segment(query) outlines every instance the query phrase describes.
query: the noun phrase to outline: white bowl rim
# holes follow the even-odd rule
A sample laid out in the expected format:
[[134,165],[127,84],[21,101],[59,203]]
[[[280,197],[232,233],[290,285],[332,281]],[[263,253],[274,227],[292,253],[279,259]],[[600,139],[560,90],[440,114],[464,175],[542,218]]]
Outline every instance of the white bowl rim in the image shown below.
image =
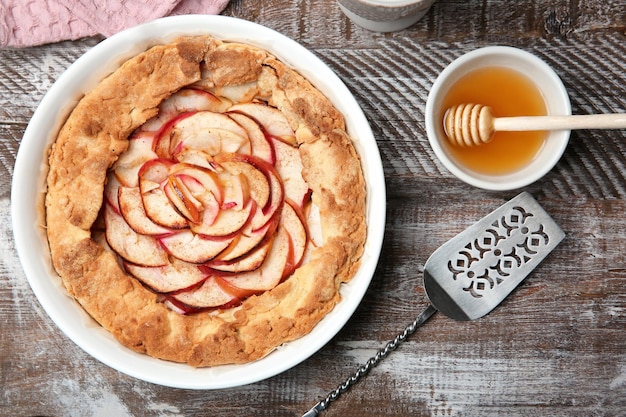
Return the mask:
[[[497,176],[483,175],[462,169],[450,159],[439,142],[435,133],[436,129],[433,115],[435,111],[435,96],[439,95],[444,84],[454,73],[471,64],[487,57],[502,55],[524,61],[540,71],[558,91],[558,97],[550,97],[550,102],[559,107],[563,115],[571,115],[571,105],[568,93],[561,79],[547,63],[532,53],[516,47],[501,45],[492,45],[476,49],[462,55],[451,62],[439,75],[433,84],[427,98],[425,110],[425,121],[428,140],[434,152],[443,165],[455,176],[465,182],[476,187],[488,190],[499,191],[518,189],[533,183],[548,173],[559,161],[569,142],[570,130],[555,131],[550,133],[549,140],[557,149],[551,153],[549,161],[538,169],[534,166],[528,166],[517,173]],[[519,172],[524,172],[524,176],[518,176]],[[471,68],[480,68],[480,64]],[[491,180],[498,177],[497,181]]]
[[[379,259],[384,233],[386,209],[386,190],[381,158],[376,142],[368,122],[354,97],[337,75],[311,52],[293,40],[271,29],[252,22],[230,17],[209,15],[186,15],[159,19],[128,29],[102,41],[74,62],[57,80],[43,98],[26,129],[17,153],[12,185],[11,215],[16,248],[28,281],[40,304],[59,329],[88,354],[120,372],[145,381],[169,387],[191,389],[220,389],[254,383],[281,373],[300,363],[319,350],[338,333],[355,311],[369,286]],[[94,322],[68,294],[50,265],[47,243],[38,222],[44,208],[34,202],[41,200],[45,186],[45,162],[43,156],[68,112],[75,104],[79,97],[68,97],[65,92],[79,90],[76,94],[89,90],[103,77],[127,59],[155,44],[166,42],[182,34],[210,34],[218,38],[252,44],[270,51],[280,59],[300,72],[325,94],[346,117],[346,124],[361,158],[368,188],[367,211],[368,231],[364,254],[357,275],[341,288],[342,300],[309,334],[285,344],[258,361],[243,365],[228,365],[206,368],[198,368],[156,359],[133,351],[121,345],[106,331]]]
[[427,8],[418,10],[403,17],[378,20],[369,18],[362,17],[358,13],[354,12],[344,5],[338,2],[339,7],[343,12],[352,22],[361,27],[371,31],[382,32],[392,32],[401,30],[413,25],[418,21],[422,19],[424,15],[428,12],[429,6]]
[[356,3],[363,6],[368,6],[383,7],[391,9],[394,8],[398,8],[410,6],[416,6],[422,4],[432,4],[436,0],[351,0],[351,2]]

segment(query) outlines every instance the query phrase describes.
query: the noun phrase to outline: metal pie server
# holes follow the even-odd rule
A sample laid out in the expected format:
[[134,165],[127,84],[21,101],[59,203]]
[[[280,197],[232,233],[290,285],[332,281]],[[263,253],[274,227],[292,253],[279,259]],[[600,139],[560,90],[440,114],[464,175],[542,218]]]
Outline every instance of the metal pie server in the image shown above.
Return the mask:
[[431,304],[395,338],[390,341],[352,375],[306,413],[302,417],[315,417],[358,381],[402,343],[438,310],[447,316],[456,320],[475,320],[487,314],[503,301],[525,278],[564,238],[565,234],[546,212],[529,193],[523,192],[474,224],[444,244],[431,255],[424,266],[424,287]]

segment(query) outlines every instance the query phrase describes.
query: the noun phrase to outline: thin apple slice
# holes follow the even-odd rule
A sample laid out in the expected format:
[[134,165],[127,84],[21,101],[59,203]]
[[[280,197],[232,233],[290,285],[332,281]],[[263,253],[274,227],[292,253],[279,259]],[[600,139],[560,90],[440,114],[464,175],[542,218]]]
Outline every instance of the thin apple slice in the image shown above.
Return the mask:
[[267,239],[257,246],[253,250],[238,258],[228,261],[215,258],[207,263],[205,265],[215,270],[232,273],[239,273],[253,271],[260,267],[264,262],[272,246],[272,239]]
[[[169,151],[174,149],[179,142],[184,142],[188,137],[191,141],[195,136],[200,135],[200,139],[195,139],[195,144],[201,143],[202,135],[209,135],[213,130],[217,134],[213,136],[207,136],[213,139],[222,141],[218,134],[221,132],[223,136],[224,147],[228,147],[228,141],[231,140],[235,143],[239,143],[248,141],[248,135],[246,130],[227,115],[220,113],[205,111],[199,111],[187,117],[178,119],[173,126],[172,136],[173,140]],[[222,131],[226,131],[232,133],[229,137]]]
[[196,199],[192,190],[198,185],[198,181],[195,179],[183,174],[173,174],[169,176],[168,181],[172,183],[175,188],[177,188],[177,192],[181,194],[181,198],[182,198],[188,201],[185,204],[194,206],[196,210],[202,211],[202,203]]
[[231,112],[227,114],[247,131],[251,149],[251,155],[255,156],[271,164],[274,164],[276,159],[275,152],[273,145],[272,140],[265,135],[259,123],[244,114],[235,112]]
[[177,153],[174,157],[177,162],[182,163],[188,165],[193,165],[201,167],[206,169],[213,170],[213,157],[205,152],[195,149],[184,149]]
[[149,267],[137,265],[127,262],[123,263],[126,271],[155,291],[161,293],[165,293],[183,290],[191,287],[201,282],[206,278],[206,274],[201,271],[196,264],[185,262],[172,258],[169,264],[163,266]]
[[203,222],[195,224],[190,224],[190,229],[195,233],[208,239],[221,238],[234,238],[248,223],[257,209],[254,200],[249,200],[247,205],[242,210],[236,210],[232,208],[228,209],[221,209],[212,223]]
[[246,176],[242,174],[237,174],[232,177],[238,185],[234,187],[237,191],[236,195],[233,199],[237,205],[237,206],[242,208],[247,205],[251,198],[251,194],[250,185],[248,180]]
[[119,181],[115,175],[110,172],[107,176],[107,180],[104,191],[104,200],[118,213],[120,213],[120,209],[118,201],[118,190],[121,185]]
[[179,113],[189,111],[204,111],[223,112],[233,104],[230,100],[220,97],[208,91],[198,88],[188,87],[180,90],[171,96],[162,103],[160,108],[166,111],[171,111]]
[[183,261],[199,264],[205,263],[212,259],[216,256],[230,244],[230,239],[206,239],[196,234],[189,230],[183,230],[176,233],[160,238],[159,240],[161,244],[170,255]]
[[[221,154],[216,156],[215,162],[219,164],[230,162],[244,162],[250,164],[263,173],[267,180],[270,187],[270,194],[265,204],[261,207],[263,216],[256,216],[252,220],[254,230],[259,229],[266,225],[280,210],[284,202],[284,197],[283,184],[275,167],[265,161],[251,155],[235,154]],[[254,188],[251,185],[251,190]]]
[[188,225],[187,219],[179,213],[173,205],[163,189],[159,184],[146,180],[140,180],[140,186],[141,196],[146,214],[153,222],[167,228],[176,229],[182,229]]
[[159,113],[142,126],[142,130],[154,131],[158,131],[169,121],[178,114],[193,111],[210,111],[223,112],[233,104],[227,99],[222,99],[207,91],[196,88],[184,88],[175,93],[161,103],[159,107]]
[[285,264],[280,282],[285,280],[292,275],[296,268],[295,264],[294,253],[293,241],[290,235],[288,233],[289,241],[288,252],[287,257],[287,261]]
[[225,171],[220,174],[220,179],[224,187],[224,200],[222,205],[222,209],[243,210],[250,200],[251,196],[250,190],[250,186],[248,182],[247,177],[242,174],[231,174]]
[[224,97],[234,102],[246,102],[251,101],[254,97],[259,91],[259,88],[256,80],[245,84],[231,85],[221,86],[215,88],[215,94],[220,97]]
[[174,299],[187,305],[197,308],[206,308],[219,307],[236,301],[237,297],[223,289],[219,286],[214,277],[208,277],[198,288],[188,291],[178,293],[172,296]]
[[153,222],[165,227],[175,229],[180,229],[187,226],[187,219],[179,213],[167,196],[163,188],[169,176],[170,168],[175,164],[169,160],[159,159],[155,159],[145,163],[139,171],[139,186],[144,207],[146,214]]
[[158,240],[151,236],[143,235],[136,233],[126,222],[123,217],[114,210],[111,205],[105,204],[105,211],[106,237],[110,247],[123,258],[128,261],[138,265],[149,266],[160,266],[165,265],[168,261],[168,257],[167,253],[160,244]]
[[280,283],[284,276],[285,271],[289,262],[293,260],[292,256],[293,252],[289,235],[285,228],[279,225],[276,233],[274,237],[270,251],[267,255],[265,261],[261,267],[253,271],[233,276],[227,276],[221,277],[230,284],[243,290],[256,291],[265,291],[270,290]]
[[139,187],[128,187],[120,186],[118,189],[118,196],[119,210],[124,219],[133,230],[139,234],[160,236],[172,233],[172,230],[155,223],[148,217],[144,208],[143,201]]
[[223,277],[218,275],[214,275],[213,278],[218,285],[226,292],[233,295],[239,300],[243,300],[249,297],[258,293],[258,291],[251,290],[247,290],[236,287],[231,284],[223,279]]
[[214,128],[210,126],[202,127],[198,127],[194,130],[191,128],[183,130],[185,122],[175,126],[172,132],[170,147],[172,157],[178,160],[178,155],[188,149],[192,149],[199,150],[213,156],[223,152],[230,152],[251,153],[251,145],[247,134],[239,134],[226,129]]
[[157,158],[156,154],[153,150],[153,144],[155,137],[155,132],[150,132],[138,131],[129,138],[129,147],[119,158],[112,167],[116,176],[122,185],[129,187],[134,187],[138,186],[138,173],[142,166],[148,161]]
[[241,161],[234,161],[222,160],[221,156],[217,158],[221,161],[220,166],[231,175],[243,175],[246,179],[249,191],[250,198],[254,199],[259,207],[265,207],[270,197],[270,185],[268,177],[265,173],[257,168],[252,163]]
[[294,263],[293,268],[296,269],[301,265],[308,243],[308,232],[305,223],[304,217],[298,205],[290,200],[286,198],[281,215],[281,223],[287,231],[290,236],[294,252]]
[[223,201],[224,188],[216,172],[210,169],[185,163],[177,163],[168,171],[173,175],[193,178],[196,182],[195,184],[189,183],[185,183],[195,197],[199,199],[199,195],[209,191],[214,196],[216,201],[221,205]]
[[274,140],[274,146],[276,153],[276,162],[275,166],[283,182],[284,187],[285,197],[290,199],[295,202],[302,208],[306,200],[310,194],[310,187],[302,177],[303,167],[302,160],[298,148],[297,148],[279,140]]
[[279,213],[284,203],[284,191],[282,182],[276,170],[271,167],[267,170],[270,184],[270,197],[262,210],[265,217],[252,226],[256,229],[261,228],[275,216]]
[[148,180],[155,183],[159,184],[166,180],[172,168],[175,164],[172,160],[164,159],[159,158],[148,161],[142,165],[138,173],[138,177],[141,179]]
[[309,236],[309,240],[314,246],[319,247],[323,246],[324,242],[324,238],[321,223],[321,216],[320,211],[318,206],[311,201],[309,201],[305,206],[303,212],[306,223]]
[[181,177],[176,175],[170,175],[167,181],[163,186],[164,193],[180,214],[193,223],[198,223],[201,218],[201,214],[203,207],[202,203],[195,198]]
[[197,199],[203,204],[203,208],[200,220],[198,223],[201,223],[210,226],[214,224],[221,210],[220,205],[217,201],[212,193],[207,192],[197,194]]
[[260,124],[267,135],[293,145],[297,144],[294,131],[291,127],[285,115],[276,108],[261,102],[249,102],[245,103],[239,103],[234,105],[227,110],[230,112],[239,112],[249,116]]
[[159,158],[168,159],[172,159],[171,149],[172,151],[172,132],[175,126],[180,122],[195,115],[198,112],[192,111],[173,115],[171,119],[164,123],[162,127],[157,132],[153,144],[153,151],[157,154]]
[[[273,236],[278,225],[279,217],[275,216],[273,221],[269,222],[262,228],[255,230],[252,226],[254,219],[252,219],[249,223],[235,239],[231,243],[228,248],[221,252],[216,259],[227,262],[240,258],[254,250],[259,245]],[[260,210],[256,210],[255,216],[264,216]]]

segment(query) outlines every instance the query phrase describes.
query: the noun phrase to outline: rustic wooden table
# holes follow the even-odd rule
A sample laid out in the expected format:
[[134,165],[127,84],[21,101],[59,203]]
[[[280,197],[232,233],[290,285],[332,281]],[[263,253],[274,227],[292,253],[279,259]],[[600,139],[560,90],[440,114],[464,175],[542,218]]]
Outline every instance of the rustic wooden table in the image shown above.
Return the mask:
[[[290,1],[286,0],[232,1],[223,14],[258,22],[291,37],[313,51],[343,79],[367,115],[382,155],[388,195],[386,234],[381,259],[366,296],[345,328],[314,356],[283,374],[251,385],[216,391],[191,391],[158,386],[118,373],[82,351],[53,324],[37,301],[24,276],[14,247],[10,217],[10,188],[14,161],[24,130],[45,91],[74,60],[102,39],[94,38],[22,49],[0,49],[0,415],[26,416],[299,416],[347,377],[416,316],[426,306],[421,270],[430,253],[451,237],[519,192],[485,192],[458,181],[435,158],[425,136],[424,111],[427,92],[440,71],[453,59],[475,48],[497,44],[516,46],[538,55],[553,67],[568,88],[574,113],[626,112],[626,3],[622,0],[590,0],[575,2],[560,0],[487,1],[439,0],[422,20],[408,30],[387,34],[373,33],[354,26],[340,11],[334,0]],[[570,144],[559,164],[544,178],[526,188],[568,234],[565,240],[498,309],[476,322],[456,322],[438,314],[324,413],[329,416],[626,416],[626,131],[582,131],[572,133]]]

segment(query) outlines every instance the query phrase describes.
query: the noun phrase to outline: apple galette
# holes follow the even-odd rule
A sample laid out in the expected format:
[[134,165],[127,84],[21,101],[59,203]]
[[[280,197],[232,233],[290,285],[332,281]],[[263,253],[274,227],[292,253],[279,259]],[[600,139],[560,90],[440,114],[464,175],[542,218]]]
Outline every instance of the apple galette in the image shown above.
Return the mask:
[[127,61],[82,98],[65,121],[50,151],[46,201],[46,225],[52,260],[68,291],[96,321],[127,347],[157,358],[199,366],[249,362],[262,357],[281,344],[305,335],[340,301],[339,286],[352,278],[358,268],[366,235],[365,214],[365,187],[360,162],[340,114],[332,104],[302,76],[264,50],[244,44],[224,42],[209,36],[188,36],[165,45],[155,46]]

